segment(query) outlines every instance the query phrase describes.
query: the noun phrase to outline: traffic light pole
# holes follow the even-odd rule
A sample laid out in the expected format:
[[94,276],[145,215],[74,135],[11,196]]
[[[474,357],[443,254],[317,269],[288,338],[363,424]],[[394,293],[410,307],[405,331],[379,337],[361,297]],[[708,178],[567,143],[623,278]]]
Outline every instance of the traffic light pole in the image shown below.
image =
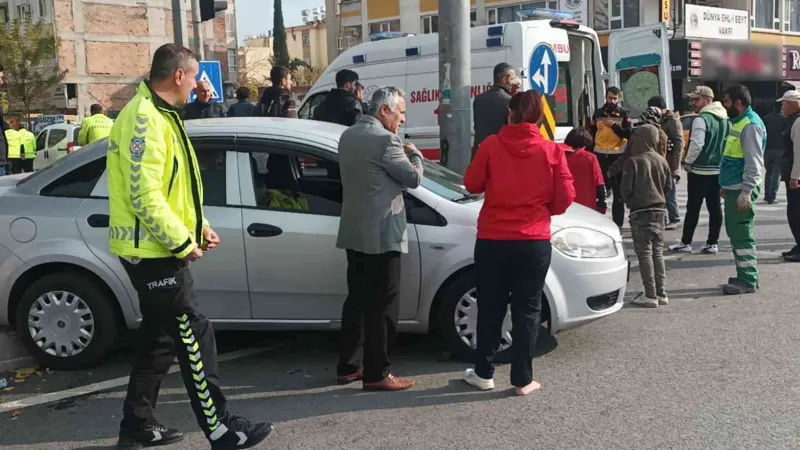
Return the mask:
[[446,167],[463,175],[471,160],[471,134],[472,126],[471,93],[470,12],[470,0],[439,0],[439,61],[440,93],[440,137],[441,163]]
[[201,61],[205,60],[204,33],[202,32],[204,23],[201,20],[200,0],[192,0],[192,8],[193,26],[195,45],[195,52],[199,60]]
[[172,0],[172,9],[173,27],[174,43],[188,48],[187,27],[187,20],[184,7],[183,6],[184,0]]

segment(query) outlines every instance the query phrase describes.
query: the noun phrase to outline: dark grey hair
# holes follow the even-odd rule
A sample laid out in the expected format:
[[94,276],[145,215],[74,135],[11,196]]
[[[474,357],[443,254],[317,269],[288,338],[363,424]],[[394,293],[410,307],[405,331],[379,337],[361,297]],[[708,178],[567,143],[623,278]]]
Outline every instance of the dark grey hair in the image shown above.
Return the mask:
[[375,91],[370,101],[369,114],[373,116],[377,116],[384,105],[388,106],[390,110],[395,111],[398,105],[399,99],[405,97],[404,91],[395,87],[381,87]]
[[158,48],[155,53],[153,59],[150,72],[150,82],[158,82],[166,80],[172,77],[178,69],[182,69],[187,72],[198,60],[197,56],[190,50],[182,46],[175,44],[165,44]]

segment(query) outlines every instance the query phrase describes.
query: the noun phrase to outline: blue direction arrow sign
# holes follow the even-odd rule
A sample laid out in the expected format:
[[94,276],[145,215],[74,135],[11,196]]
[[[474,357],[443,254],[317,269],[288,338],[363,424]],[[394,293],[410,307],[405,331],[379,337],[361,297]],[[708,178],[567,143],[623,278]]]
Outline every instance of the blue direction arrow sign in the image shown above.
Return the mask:
[[[201,61],[197,81],[205,81],[209,82],[212,88],[212,101],[216,103],[224,103],[224,93],[222,79],[221,63],[218,61]],[[190,102],[194,102],[196,100],[196,96],[193,91],[190,97]]]
[[531,55],[529,66],[530,81],[532,89],[544,95],[553,95],[557,87],[558,79],[558,65],[555,53],[552,47],[546,43],[540,43],[534,49]]

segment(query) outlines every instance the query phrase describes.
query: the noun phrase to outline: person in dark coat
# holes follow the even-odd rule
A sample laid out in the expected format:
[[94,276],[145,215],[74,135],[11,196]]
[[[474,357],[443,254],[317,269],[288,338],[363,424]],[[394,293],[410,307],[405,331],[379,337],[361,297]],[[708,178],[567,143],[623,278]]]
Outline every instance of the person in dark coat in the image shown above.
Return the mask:
[[356,82],[356,87],[355,96],[361,106],[362,110],[364,114],[368,113],[369,108],[369,104],[365,101],[366,87],[362,84],[360,82]]
[[270,74],[271,86],[263,90],[261,100],[254,108],[251,115],[259,117],[270,117],[297,118],[297,113],[296,102],[291,91],[292,85],[292,73],[287,67],[277,66],[271,69]]
[[784,142],[782,136],[786,122],[786,118],[781,113],[782,103],[776,102],[775,108],[763,118],[767,132],[767,143],[765,151],[764,160],[766,170],[766,174],[764,182],[765,186],[765,201],[769,204],[773,204],[778,203],[776,199],[780,184],[780,176],[781,170],[780,165],[784,147]]
[[188,120],[208,118],[216,118],[225,117],[225,112],[222,105],[213,102],[212,95],[213,89],[210,83],[206,81],[198,81],[195,93],[197,97],[195,101],[185,106],[183,113],[183,119]]
[[255,106],[250,101],[250,96],[251,94],[249,88],[242,86],[237,89],[236,94],[238,102],[229,108],[227,113],[227,117],[250,117]]
[[[5,136],[5,123],[1,106],[0,108],[0,176],[6,175],[8,172],[8,167],[7,169],[8,161],[7,155],[8,153],[8,147],[7,142]],[[3,69],[2,65],[0,65],[0,87],[4,86],[4,76]]]
[[507,124],[508,107],[512,97],[510,93],[516,75],[512,66],[506,63],[499,63],[493,70],[493,85],[491,89],[477,96],[473,103],[474,131],[474,139],[472,151],[473,156],[482,142],[490,135],[498,134],[501,128]]
[[323,101],[315,110],[312,119],[326,122],[335,123],[346,126],[352,126],[358,121],[362,114],[362,105],[356,97],[356,89],[358,82],[358,74],[352,70],[344,69],[336,73],[336,83],[337,87],[331,90]]

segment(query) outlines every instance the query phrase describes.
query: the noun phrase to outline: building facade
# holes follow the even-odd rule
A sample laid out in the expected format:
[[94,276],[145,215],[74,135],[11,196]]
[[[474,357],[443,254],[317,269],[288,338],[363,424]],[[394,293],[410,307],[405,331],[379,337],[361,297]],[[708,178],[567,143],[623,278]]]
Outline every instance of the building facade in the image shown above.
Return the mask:
[[[286,38],[289,55],[291,59],[299,59],[315,69],[325,69],[328,64],[328,34],[325,20],[318,20],[304,25],[286,28]],[[240,58],[242,62],[242,73],[251,81],[264,85],[268,85],[269,73],[272,67],[271,60],[273,53],[274,37],[271,32],[266,35],[246,38],[243,45],[239,50]]]
[[[121,109],[133,96],[139,82],[147,76],[152,57],[157,48],[166,43],[175,42],[172,0],[151,0],[144,2],[136,0],[0,0],[0,22],[7,23],[26,14],[53,23],[55,35],[61,41],[57,63],[59,69],[67,73],[62,85],[54,90],[54,103],[59,112],[81,116],[87,115],[91,104],[98,103],[112,111]],[[213,20],[203,24],[206,59],[222,61],[224,81],[237,82],[238,61],[235,13],[235,0],[228,0],[228,9]],[[188,37],[194,36],[190,2],[184,0]],[[192,47],[194,43],[191,38],[188,43]]]

